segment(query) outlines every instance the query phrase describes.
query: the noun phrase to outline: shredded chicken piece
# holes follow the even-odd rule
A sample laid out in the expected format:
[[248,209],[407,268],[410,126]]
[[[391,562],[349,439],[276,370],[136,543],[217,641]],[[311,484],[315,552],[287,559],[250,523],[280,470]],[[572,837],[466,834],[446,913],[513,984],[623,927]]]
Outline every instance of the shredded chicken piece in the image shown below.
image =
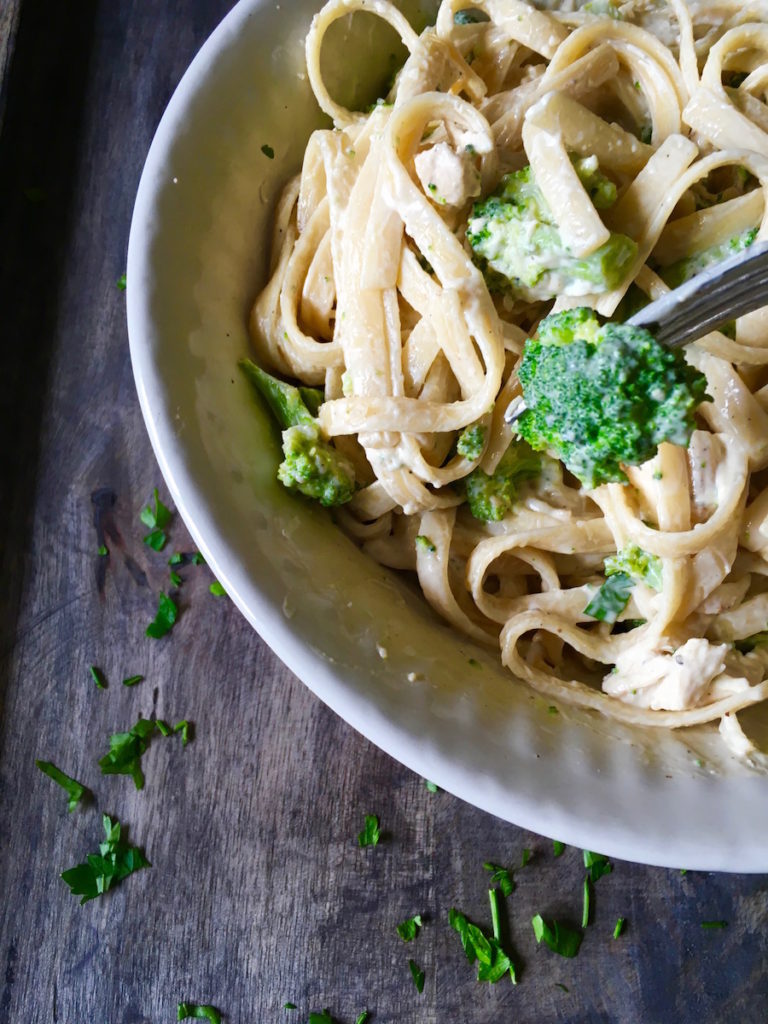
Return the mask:
[[441,142],[416,155],[414,162],[416,171],[426,193],[436,204],[457,207],[463,206],[469,199],[479,195],[481,191],[481,179],[471,153],[465,151],[461,153],[455,153],[448,144]]

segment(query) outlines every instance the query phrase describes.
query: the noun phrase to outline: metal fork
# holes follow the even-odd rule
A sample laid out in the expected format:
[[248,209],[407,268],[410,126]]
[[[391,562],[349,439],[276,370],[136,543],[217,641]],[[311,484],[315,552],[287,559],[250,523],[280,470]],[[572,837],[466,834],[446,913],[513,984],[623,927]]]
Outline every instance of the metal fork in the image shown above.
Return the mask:
[[[660,343],[672,349],[700,338],[731,320],[768,305],[768,241],[761,241],[752,245],[740,253],[708,268],[675,289],[647,305],[627,320],[627,324],[648,329]],[[508,405],[504,418],[509,424],[518,419],[526,408],[523,398],[519,397]]]

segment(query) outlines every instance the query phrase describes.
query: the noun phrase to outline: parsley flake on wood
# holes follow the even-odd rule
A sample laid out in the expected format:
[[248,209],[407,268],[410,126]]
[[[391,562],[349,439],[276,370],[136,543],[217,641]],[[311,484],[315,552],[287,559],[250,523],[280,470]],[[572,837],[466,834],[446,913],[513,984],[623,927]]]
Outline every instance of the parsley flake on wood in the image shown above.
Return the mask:
[[117,279],[116,283],[119,290],[125,291],[127,286],[127,277],[125,273]]
[[489,897],[491,904],[494,935],[488,938],[479,927],[469,922],[465,915],[453,908],[449,911],[449,923],[459,935],[467,959],[470,964],[478,962],[477,981],[487,981],[493,984],[497,983],[508,971],[513,984],[517,983],[514,965],[501,947],[497,895],[496,890],[490,890]]
[[592,882],[595,882],[612,871],[612,866],[607,857],[584,849],[583,854],[583,859],[584,865],[590,872]]
[[212,595],[217,596],[227,596],[227,592],[223,586],[218,580],[214,580],[209,587],[209,591]]
[[121,825],[104,814],[103,823],[106,839],[99,845],[99,854],[88,855],[85,862],[63,872],[61,876],[73,894],[82,896],[81,905],[108,891],[112,887],[134,872],[151,864],[137,847],[130,846],[120,839]]
[[702,921],[700,926],[704,929],[708,929],[710,930],[717,929],[723,929],[727,927],[727,922],[724,920],[710,920],[708,921]]
[[422,926],[422,916],[418,914],[402,922],[396,926],[397,933],[404,942],[409,942],[415,939],[419,930]]
[[184,1002],[178,1004],[177,1011],[177,1022],[191,1018],[196,1019],[205,1019],[211,1022],[211,1024],[221,1024],[222,1017],[220,1012],[215,1007],[205,1004],[196,1004]]
[[328,1009],[324,1009],[321,1013],[314,1013],[310,1012],[309,1019],[309,1024],[334,1024],[333,1020]]
[[522,851],[521,863],[520,867],[524,867],[530,862],[532,855],[532,850],[525,848]]
[[565,844],[560,841],[553,840],[553,851],[554,857],[558,858],[562,855],[565,849]]
[[418,992],[422,993],[424,988],[425,976],[424,972],[420,969],[413,959],[409,959],[408,964],[414,984]]
[[173,586],[177,587],[181,585],[183,581],[182,577],[177,573],[171,569],[170,574],[170,580]]
[[600,621],[611,623],[615,622],[628,603],[631,591],[636,583],[628,573],[620,572],[608,577],[605,582],[594,595],[584,610],[585,614]]
[[181,731],[182,746],[186,746],[188,742],[192,737],[191,732],[192,732],[193,724],[186,720],[182,720],[173,727],[173,733]]
[[589,924],[590,910],[590,899],[591,895],[590,886],[590,880],[588,875],[584,878],[583,891],[583,901],[582,924],[582,928],[586,928]]
[[572,958],[577,955],[582,939],[581,933],[553,920],[551,928],[538,913],[532,919],[532,924],[535,936],[538,943],[543,940],[550,950],[564,957]]
[[613,933],[613,938],[616,939],[621,935],[624,929],[625,925],[625,918],[619,917],[617,920]]
[[364,1010],[358,1016],[356,1020],[355,1024],[364,1024],[368,1019],[370,1015],[369,1010]]
[[141,675],[132,675],[122,680],[122,685],[129,687],[136,685],[141,682],[145,678]]
[[85,786],[63,772],[50,762],[36,759],[35,764],[40,770],[60,786],[65,789],[69,797],[68,804],[68,811],[72,812],[83,797],[88,791]]
[[100,545],[97,552],[99,556],[105,556],[109,554],[107,547],[104,545]]
[[179,552],[174,552],[168,560],[168,565],[173,566],[180,565],[184,563],[184,555]]
[[379,818],[375,815],[365,815],[365,827],[358,835],[358,843],[360,847],[374,846],[378,844],[381,836],[381,832],[379,824]]
[[96,666],[92,665],[89,668],[89,672],[98,689],[107,689],[107,681],[103,671]]
[[153,489],[154,510],[151,503],[141,511],[140,516],[142,522],[151,532],[144,537],[144,542],[154,550],[158,551],[162,550],[168,540],[164,529],[169,523],[172,517],[172,511],[159,499],[158,488]]
[[158,600],[158,609],[154,620],[148,626],[146,630],[146,635],[153,638],[158,639],[164,636],[173,628],[178,616],[178,608],[174,601],[164,593],[160,592]]
[[192,564],[197,565],[202,565],[206,564],[205,559],[199,551],[196,551],[191,558]]
[[297,1005],[291,1002],[286,1002],[283,1007],[284,1009],[291,1010],[295,1010],[298,1008]]
[[503,895],[507,897],[515,890],[515,884],[512,873],[508,870],[497,864],[490,862],[485,862],[483,866],[485,870],[491,872],[491,880],[499,885]]
[[141,757],[148,747],[150,737],[157,727],[156,720],[140,719],[130,731],[110,735],[110,751],[98,761],[103,774],[121,774],[130,775],[137,790],[144,788],[145,781],[140,762]]
[[431,793],[436,793],[440,791],[438,786],[433,782],[429,780],[425,779],[425,786],[427,790]]

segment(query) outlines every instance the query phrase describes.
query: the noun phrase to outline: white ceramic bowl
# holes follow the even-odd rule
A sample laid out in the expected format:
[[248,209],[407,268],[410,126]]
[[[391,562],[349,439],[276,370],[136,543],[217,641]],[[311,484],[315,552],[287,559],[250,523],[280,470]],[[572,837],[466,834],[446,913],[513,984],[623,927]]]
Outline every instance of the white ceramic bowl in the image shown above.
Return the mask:
[[[596,715],[563,708],[549,715],[546,702],[509,676],[493,658],[447,628],[405,582],[369,561],[334,526],[326,512],[288,494],[274,479],[279,452],[275,434],[236,369],[236,360],[248,351],[246,320],[249,306],[263,281],[273,203],[284,180],[299,168],[306,137],[322,121],[304,76],[303,39],[318,0],[275,3],[241,0],[200,50],[170,102],[149,153],[136,200],[128,257],[128,317],[131,353],[141,406],[159,464],[179,511],[215,573],[244,615],[287,665],[342,718],[414,771],[473,804],[530,829],[572,844],[631,860],[686,868],[755,871],[768,870],[768,784],[723,751],[717,736],[707,729],[677,733],[621,727]],[[390,46],[374,47],[366,24],[362,63],[385,68]],[[338,67],[349,68],[349,50],[338,35]],[[274,149],[273,161],[261,152],[264,143]]]

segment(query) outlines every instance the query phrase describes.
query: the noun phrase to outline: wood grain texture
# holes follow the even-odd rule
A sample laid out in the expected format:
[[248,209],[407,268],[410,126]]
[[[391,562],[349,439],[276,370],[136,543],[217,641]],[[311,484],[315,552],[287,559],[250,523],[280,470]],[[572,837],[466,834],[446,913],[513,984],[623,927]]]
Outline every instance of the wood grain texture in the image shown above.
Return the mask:
[[[229,5],[228,0],[160,0],[148,6],[143,0],[56,6],[25,0],[17,33],[0,156],[0,237],[2,241],[2,499],[0,503],[0,691],[3,701],[0,777],[0,1024],[157,1024],[174,1020],[178,1000],[212,1002],[235,1024],[306,1021],[310,1011],[327,1007],[344,1024],[368,1007],[373,1021],[408,1024],[737,1022],[765,1022],[768,891],[764,877],[681,874],[621,863],[596,885],[594,917],[577,960],[568,961],[536,946],[529,922],[533,912],[580,922],[583,867],[576,849],[555,860],[550,844],[441,793],[430,794],[422,781],[344,725],[282,666],[226,599],[210,596],[208,568],[184,566],[179,626],[162,642],[144,637],[160,588],[168,586],[167,555],[193,547],[178,519],[168,549],[158,555],[143,545],[138,513],[160,479],[141,420],[129,364],[122,293],[115,286],[124,264],[132,202],[144,157],[163,108],[187,64]],[[517,864],[524,846],[535,852],[504,908],[508,942],[520,966],[520,984],[478,985],[446,918],[452,905],[488,926],[486,860]],[[101,811],[119,816],[153,864],[101,899],[80,907],[57,875],[99,844]],[[136,792],[129,778],[100,776],[96,761],[107,750],[109,733],[132,726],[139,714],[197,723],[194,743],[157,739],[145,757],[146,789]],[[67,814],[65,794],[34,768],[35,756],[51,760],[92,788],[96,802]],[[387,836],[377,848],[360,850],[355,840],[366,813],[377,813]],[[395,924],[418,911],[428,919],[415,944],[405,946],[395,934]],[[407,971],[410,956],[426,971],[425,992],[418,996]],[[97,692],[87,672],[91,663],[105,670],[110,687]],[[620,940],[610,937],[619,914],[629,922]],[[130,690],[119,681],[135,672],[147,679]],[[725,931],[702,930],[707,919],[728,920]],[[31,203],[23,190],[34,184],[45,199]]]

